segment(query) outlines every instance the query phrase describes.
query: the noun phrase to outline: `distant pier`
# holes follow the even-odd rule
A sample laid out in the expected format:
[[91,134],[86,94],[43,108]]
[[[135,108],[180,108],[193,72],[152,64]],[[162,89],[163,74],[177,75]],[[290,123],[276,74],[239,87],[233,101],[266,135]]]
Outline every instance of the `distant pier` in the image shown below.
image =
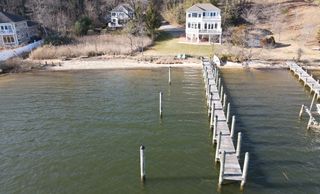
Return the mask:
[[[235,148],[233,141],[234,136],[235,122],[235,117],[233,115],[231,125],[229,121],[230,119],[230,103],[227,104],[227,95],[224,93],[222,84],[218,69],[208,58],[204,58],[202,62],[203,66],[203,74],[205,85],[208,109],[208,114],[210,122],[210,128],[212,131],[212,143],[216,144],[216,148],[215,161],[220,163],[219,187],[220,186],[225,183],[230,182],[237,181],[241,182],[241,188],[242,190],[246,182],[248,169],[249,159],[249,153],[245,153],[245,159],[243,169],[241,169],[239,161],[241,148],[241,132],[238,133],[237,137],[237,148]],[[227,113],[225,113],[225,109],[227,109]]]
[[[300,66],[296,63],[291,61],[286,62],[289,68],[289,70],[293,72],[294,76],[298,77],[298,80],[303,82],[304,86],[305,87],[309,87],[310,89],[310,93],[314,93],[312,101],[309,107],[303,104],[301,107],[299,114],[299,118],[301,118],[303,114],[304,111],[308,114],[309,118],[307,129],[313,128],[314,129],[319,129],[320,127],[320,122],[317,121],[315,116],[316,114],[319,118],[320,112],[320,105],[315,102],[319,99],[320,89],[320,85],[319,80],[315,80],[311,74],[310,74]],[[314,104],[316,104],[317,111],[313,111]]]
[[301,80],[306,88],[307,85],[310,89],[311,94],[313,92],[317,94],[317,99],[319,98],[320,86],[319,80],[315,80],[311,74],[308,74],[306,70],[305,70],[300,66],[296,63],[291,61],[286,62],[287,66],[288,64],[289,70],[293,72],[294,76],[297,76],[299,81]]

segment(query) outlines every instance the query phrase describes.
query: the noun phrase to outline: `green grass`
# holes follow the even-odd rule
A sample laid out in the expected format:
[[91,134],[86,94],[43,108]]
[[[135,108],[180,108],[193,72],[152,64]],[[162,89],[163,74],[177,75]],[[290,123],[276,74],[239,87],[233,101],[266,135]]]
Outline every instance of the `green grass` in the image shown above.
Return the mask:
[[186,54],[192,56],[210,56],[212,53],[213,48],[209,45],[193,45],[189,44],[179,43],[179,38],[176,38],[167,32],[162,31],[157,38],[153,46],[149,48],[146,54],[153,55],[167,55],[174,56],[178,54]]

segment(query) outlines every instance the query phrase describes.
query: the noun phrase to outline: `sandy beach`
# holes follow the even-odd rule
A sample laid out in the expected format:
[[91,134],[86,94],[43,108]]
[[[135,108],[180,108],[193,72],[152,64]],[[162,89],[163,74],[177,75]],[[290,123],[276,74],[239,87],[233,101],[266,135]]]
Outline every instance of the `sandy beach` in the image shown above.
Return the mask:
[[[129,58],[88,58],[82,59],[76,58],[78,59],[67,60],[69,61],[56,60],[36,61],[32,61],[35,63],[39,63],[43,64],[48,63],[44,66],[44,70],[51,71],[65,71],[88,70],[111,69],[145,69],[152,68],[175,67],[183,67],[196,68],[201,69],[202,67],[201,61],[197,59],[192,59],[177,61],[171,61],[164,63],[153,62],[136,59]],[[221,69],[240,69],[244,68],[255,69],[284,69],[289,68],[284,61],[275,62],[261,61],[252,61],[250,62],[244,63],[228,62],[222,65],[218,66]],[[306,65],[302,63],[298,63],[305,68],[311,70],[320,70],[320,66],[316,65]]]
[[180,64],[160,64],[143,61],[140,61],[132,59],[108,59],[104,60],[98,59],[91,59],[87,60],[75,59],[76,60],[65,61],[53,62],[56,65],[52,66],[51,64],[52,62],[48,62],[49,65],[46,68],[46,70],[53,71],[60,71],[79,70],[83,70],[106,69],[137,69],[152,68],[173,67],[183,67],[198,68],[202,68],[200,61],[198,62],[193,62],[187,61],[183,62]]

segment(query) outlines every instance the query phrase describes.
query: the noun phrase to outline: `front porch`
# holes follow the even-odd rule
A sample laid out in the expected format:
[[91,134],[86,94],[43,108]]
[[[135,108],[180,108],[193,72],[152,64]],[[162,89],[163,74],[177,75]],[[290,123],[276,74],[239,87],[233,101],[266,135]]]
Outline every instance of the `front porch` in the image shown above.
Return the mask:
[[186,34],[186,41],[189,42],[197,44],[201,43],[216,44],[221,44],[222,42],[222,34],[210,34],[206,33],[202,34],[198,33],[200,34]]

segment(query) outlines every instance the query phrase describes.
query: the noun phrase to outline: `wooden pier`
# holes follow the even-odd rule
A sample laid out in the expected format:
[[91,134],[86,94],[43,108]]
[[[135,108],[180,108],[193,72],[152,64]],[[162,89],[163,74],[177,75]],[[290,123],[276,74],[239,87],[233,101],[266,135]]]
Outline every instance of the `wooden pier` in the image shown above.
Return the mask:
[[[219,185],[220,186],[224,183],[230,182],[237,181],[241,182],[241,190],[246,182],[249,158],[249,154],[246,152],[245,157],[244,166],[242,170],[241,169],[239,161],[240,156],[241,136],[241,132],[238,133],[237,137],[237,147],[235,148],[233,141],[234,136],[235,122],[235,116],[232,116],[232,121],[230,124],[230,103],[227,104],[227,95],[223,93],[223,88],[219,74],[219,70],[208,58],[204,58],[202,62],[203,66],[203,74],[205,85],[208,109],[208,114],[210,122],[210,128],[212,131],[212,143],[216,144],[216,148],[215,161],[220,162],[220,166]],[[225,114],[225,108],[227,111]]]
[[309,118],[307,129],[319,129],[320,127],[320,122],[317,121],[315,115],[319,116],[320,114],[320,105],[316,103],[317,111],[313,111],[313,107],[316,102],[319,98],[320,90],[320,85],[319,80],[315,80],[311,74],[310,74],[300,66],[296,63],[291,61],[289,61],[285,63],[289,66],[289,70],[293,72],[294,76],[298,77],[298,80],[303,82],[304,87],[309,87],[310,89],[310,93],[314,93],[312,101],[309,107],[305,105],[302,105],[299,114],[299,118],[301,118],[304,111],[308,114]]
[[319,98],[320,86],[319,80],[315,80],[311,74],[308,74],[306,70],[305,70],[300,66],[296,63],[291,61],[286,62],[287,66],[288,64],[289,70],[293,72],[294,76],[297,76],[299,81],[301,80],[306,88],[307,85],[310,89],[311,94],[313,92],[317,94],[317,99]]

